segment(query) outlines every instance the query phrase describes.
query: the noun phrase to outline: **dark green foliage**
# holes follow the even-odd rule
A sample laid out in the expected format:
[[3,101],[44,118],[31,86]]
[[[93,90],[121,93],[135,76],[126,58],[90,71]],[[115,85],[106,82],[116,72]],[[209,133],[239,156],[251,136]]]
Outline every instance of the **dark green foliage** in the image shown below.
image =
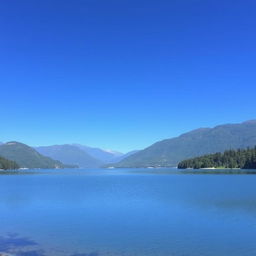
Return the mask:
[[194,158],[186,160],[183,161],[178,164],[178,168],[181,169],[192,168],[196,169],[203,168],[233,168],[252,169],[256,169],[256,147],[252,149],[249,149],[229,150],[222,153],[217,153]]
[[69,167],[71,166],[66,166],[60,162],[44,156],[40,154],[34,149],[24,144],[17,142],[10,142],[0,145],[0,155],[8,159],[16,162],[20,167],[25,168],[42,168],[46,169],[55,168],[62,168]]
[[6,159],[2,157],[0,157],[0,169],[8,170],[9,169],[18,169],[19,167],[17,163],[13,161]]
[[[204,128],[195,130],[184,134],[178,137],[161,141],[156,143],[149,147],[127,158],[116,164],[112,165],[116,167],[137,167],[160,166],[165,167],[176,166],[181,161],[189,158],[196,157],[206,154],[211,154],[217,152],[224,152],[225,150],[252,147],[256,144],[256,121],[249,121],[239,124],[230,124],[218,126],[214,128]],[[236,163],[230,163],[232,167]]]

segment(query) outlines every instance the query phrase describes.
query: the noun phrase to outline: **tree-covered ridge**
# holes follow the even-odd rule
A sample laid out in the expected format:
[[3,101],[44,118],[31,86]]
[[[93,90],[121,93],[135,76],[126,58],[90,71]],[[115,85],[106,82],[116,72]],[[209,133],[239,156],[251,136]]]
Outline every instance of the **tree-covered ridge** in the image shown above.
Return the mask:
[[238,124],[232,124],[220,125],[213,128],[202,128],[183,134],[178,137],[161,141],[154,144],[149,147],[134,154],[111,166],[124,168],[143,167],[147,167],[151,166],[158,167],[169,167],[176,166],[180,161],[208,154],[212,154],[216,152],[223,152],[228,149],[245,149],[248,147],[254,147],[256,144],[256,120],[252,121],[249,121]]
[[9,169],[18,169],[19,167],[19,165],[15,162],[7,159],[0,156],[0,169],[8,170]]
[[256,147],[252,149],[249,148],[247,149],[230,150],[226,151],[223,153],[218,153],[206,155],[186,160],[183,161],[178,164],[178,168],[180,169],[191,168],[197,169],[202,168],[231,168],[252,169],[256,169]]

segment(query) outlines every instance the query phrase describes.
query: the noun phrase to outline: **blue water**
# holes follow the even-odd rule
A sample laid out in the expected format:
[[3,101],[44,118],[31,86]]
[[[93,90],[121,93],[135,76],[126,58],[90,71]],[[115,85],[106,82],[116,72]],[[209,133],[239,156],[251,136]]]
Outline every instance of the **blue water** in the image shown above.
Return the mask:
[[7,252],[12,255],[23,256],[129,256],[225,256],[249,256],[256,255],[256,175],[248,175],[181,174],[177,171],[172,169],[149,170],[138,169],[134,170],[122,169],[118,170],[54,170],[30,172],[26,174],[0,175],[0,252]]

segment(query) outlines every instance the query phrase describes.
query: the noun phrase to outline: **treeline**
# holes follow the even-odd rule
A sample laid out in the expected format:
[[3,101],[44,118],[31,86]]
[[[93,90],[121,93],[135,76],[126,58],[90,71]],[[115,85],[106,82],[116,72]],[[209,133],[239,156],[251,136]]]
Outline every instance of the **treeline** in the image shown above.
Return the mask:
[[0,169],[5,169],[3,170],[12,169],[18,169],[19,167],[19,166],[16,162],[6,159],[2,157],[0,157]]
[[252,169],[256,169],[256,147],[252,149],[248,148],[246,149],[230,150],[226,151],[223,153],[218,153],[206,155],[186,160],[183,161],[178,164],[178,168],[181,169],[191,168],[195,169],[206,168],[231,168]]

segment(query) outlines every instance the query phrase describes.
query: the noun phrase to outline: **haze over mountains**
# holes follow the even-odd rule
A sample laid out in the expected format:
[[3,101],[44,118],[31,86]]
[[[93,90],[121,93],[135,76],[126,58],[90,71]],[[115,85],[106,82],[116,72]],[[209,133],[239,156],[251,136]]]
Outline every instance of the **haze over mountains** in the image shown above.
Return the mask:
[[17,142],[9,142],[4,144],[0,144],[0,156],[5,158],[3,161],[8,164],[5,160],[15,161],[20,167],[31,168],[59,168],[72,167],[76,166],[82,168],[98,168],[105,166],[122,168],[153,167],[168,167],[177,166],[180,161],[190,158],[218,152],[223,152],[230,149],[243,149],[249,147],[254,147],[256,144],[256,119],[238,124],[230,124],[220,125],[213,128],[200,128],[181,135],[177,137],[157,142],[145,149],[140,151],[133,151],[126,154],[109,150],[105,150],[98,148],[94,148],[78,144],[70,144],[47,146],[31,148],[27,145]]
[[100,148],[91,147],[79,144],[71,144],[79,148],[88,154],[95,158],[100,160],[101,161],[105,163],[116,162],[118,158],[127,154],[123,154],[123,153],[111,150],[104,150]]
[[35,147],[36,150],[43,155],[47,156],[60,161],[66,164],[77,165],[81,168],[97,168],[109,163],[115,163],[120,161],[124,158],[136,152],[137,151],[130,152],[126,154],[109,150],[108,151],[98,148],[94,148],[86,146],[79,144],[66,144],[62,145],[55,145],[51,146]]

